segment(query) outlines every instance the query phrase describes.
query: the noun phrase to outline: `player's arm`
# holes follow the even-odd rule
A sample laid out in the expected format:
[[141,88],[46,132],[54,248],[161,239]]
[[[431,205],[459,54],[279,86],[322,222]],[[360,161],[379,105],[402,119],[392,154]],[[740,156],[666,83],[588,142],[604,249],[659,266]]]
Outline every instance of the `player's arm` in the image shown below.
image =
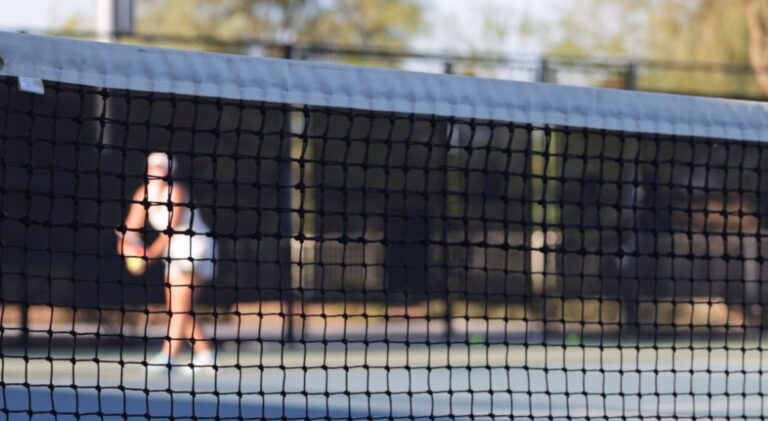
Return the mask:
[[[186,192],[183,186],[176,184],[170,189],[171,193],[169,199],[171,204],[170,221],[170,227],[174,228],[178,226],[180,219],[183,215],[185,213],[183,207],[186,203]],[[160,232],[156,239],[146,250],[146,254],[148,258],[153,259],[161,258],[167,249],[170,242],[170,235],[165,232]]]
[[143,184],[138,187],[133,196],[125,222],[127,232],[123,235],[122,233],[118,232],[117,250],[120,255],[142,255],[143,251],[140,246],[141,242],[139,232],[145,226],[147,208],[143,204],[146,197],[146,190]]

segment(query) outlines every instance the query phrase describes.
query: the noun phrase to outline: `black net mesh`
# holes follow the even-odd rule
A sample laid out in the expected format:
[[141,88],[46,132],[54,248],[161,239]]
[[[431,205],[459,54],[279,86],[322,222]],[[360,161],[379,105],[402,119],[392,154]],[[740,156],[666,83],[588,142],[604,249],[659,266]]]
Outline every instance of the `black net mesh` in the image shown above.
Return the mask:
[[759,418],[765,415],[763,347],[764,261],[761,221],[768,162],[765,144],[379,112],[276,104],[94,88],[47,81],[44,97],[17,91],[15,78],[0,78],[0,305],[0,408],[4,418],[51,417],[217,419],[559,419],[736,417]]

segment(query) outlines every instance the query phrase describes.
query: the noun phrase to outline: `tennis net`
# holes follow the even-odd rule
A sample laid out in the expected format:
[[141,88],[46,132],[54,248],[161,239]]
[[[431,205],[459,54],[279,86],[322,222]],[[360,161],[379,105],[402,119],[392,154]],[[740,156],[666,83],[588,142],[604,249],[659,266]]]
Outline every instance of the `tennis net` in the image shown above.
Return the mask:
[[768,412],[764,350],[766,253],[762,220],[768,171],[768,107],[755,103],[503,81],[94,43],[0,32],[0,411],[6,419],[48,418],[123,419],[601,419],[761,418]]

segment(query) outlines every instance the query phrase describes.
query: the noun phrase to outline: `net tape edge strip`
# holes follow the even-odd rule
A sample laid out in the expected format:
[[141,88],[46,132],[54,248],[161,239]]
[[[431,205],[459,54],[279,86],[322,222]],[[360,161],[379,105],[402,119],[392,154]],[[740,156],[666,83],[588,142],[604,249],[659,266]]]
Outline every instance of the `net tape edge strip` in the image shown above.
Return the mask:
[[519,124],[558,125],[603,130],[758,141],[768,140],[768,104],[753,102],[653,93],[476,78],[322,63],[100,43],[34,35],[0,32],[0,56],[3,60],[0,75],[30,77],[51,81],[108,88],[300,105],[515,122]]

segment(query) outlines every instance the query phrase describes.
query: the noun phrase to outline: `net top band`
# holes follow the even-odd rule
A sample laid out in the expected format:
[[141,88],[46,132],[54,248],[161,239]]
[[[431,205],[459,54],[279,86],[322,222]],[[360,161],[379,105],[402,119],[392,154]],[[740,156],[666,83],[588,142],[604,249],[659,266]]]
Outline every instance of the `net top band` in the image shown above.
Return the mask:
[[555,125],[604,130],[758,141],[768,140],[768,105],[755,102],[521,82],[359,67],[343,65],[111,44],[5,32],[0,32],[0,75],[25,77],[97,87],[302,105],[514,122],[520,124]]

